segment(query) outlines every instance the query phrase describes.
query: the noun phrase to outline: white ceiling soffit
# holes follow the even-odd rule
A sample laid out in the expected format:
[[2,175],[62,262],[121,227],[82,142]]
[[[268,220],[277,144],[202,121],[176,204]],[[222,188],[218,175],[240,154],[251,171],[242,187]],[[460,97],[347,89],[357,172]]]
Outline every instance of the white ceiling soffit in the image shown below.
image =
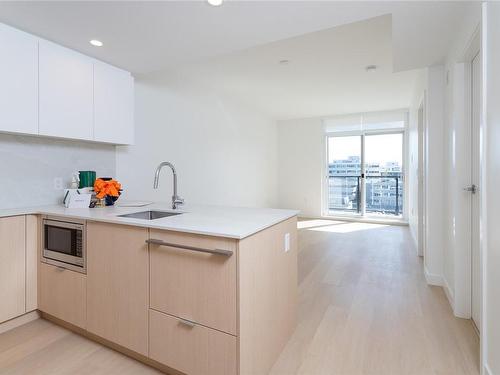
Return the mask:
[[[212,7],[204,1],[159,1],[155,2],[111,1],[53,1],[9,2],[0,0],[0,21],[56,42],[137,73],[147,73],[249,48],[259,45],[386,14],[393,14],[394,69],[397,71],[425,66],[441,61],[445,54],[445,48],[453,36],[456,28],[470,4],[466,2],[352,2],[298,1],[247,1],[227,0],[222,6]],[[92,47],[88,42],[91,38],[104,41],[104,46],[100,48]]]
[[403,71],[409,69],[421,68],[443,63],[463,25],[465,19],[471,17],[476,20],[479,26],[481,14],[481,1],[435,1],[427,2],[412,1],[404,3],[398,3],[393,10],[393,36],[394,71]]
[[[333,114],[367,112],[409,107],[418,71],[414,70],[394,73],[392,67],[391,15],[386,15],[304,35],[272,43],[178,68],[176,72],[246,103],[277,119],[305,118]],[[374,65],[378,68],[373,71],[366,71],[367,65]]]

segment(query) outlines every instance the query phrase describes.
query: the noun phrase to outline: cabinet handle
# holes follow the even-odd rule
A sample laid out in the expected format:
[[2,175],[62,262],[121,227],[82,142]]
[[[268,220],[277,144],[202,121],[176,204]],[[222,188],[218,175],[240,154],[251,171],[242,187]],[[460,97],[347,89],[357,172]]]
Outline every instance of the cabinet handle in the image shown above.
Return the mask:
[[56,269],[61,272],[65,271],[67,269],[65,268],[60,266],[56,266]]
[[183,324],[184,325],[190,327],[188,328],[193,328],[197,325],[194,322],[186,319],[179,318],[179,323]]
[[233,252],[228,250],[218,249],[217,248],[213,249],[202,248],[185,245],[175,244],[156,239],[147,239],[145,242],[149,244],[161,246],[166,246],[171,247],[188,250],[206,253],[221,255],[228,256],[232,256]]

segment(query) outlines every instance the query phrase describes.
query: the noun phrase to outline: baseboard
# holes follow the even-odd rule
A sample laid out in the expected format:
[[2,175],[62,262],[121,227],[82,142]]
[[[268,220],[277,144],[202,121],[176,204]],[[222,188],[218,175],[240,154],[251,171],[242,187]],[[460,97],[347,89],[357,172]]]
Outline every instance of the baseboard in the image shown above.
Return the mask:
[[440,275],[433,274],[429,272],[426,266],[424,266],[424,272],[426,280],[429,285],[440,286],[442,287],[443,285],[443,277]]
[[411,237],[415,246],[417,249],[417,254],[418,252],[418,243],[417,239],[416,234],[412,225],[409,224],[409,226]]
[[28,323],[39,318],[40,318],[40,314],[36,311],[32,311],[18,317],[9,320],[0,324],[0,334],[1,334],[8,331]]
[[448,283],[446,278],[443,277],[443,288],[445,292],[445,293],[455,315],[456,315],[455,312],[454,295],[453,291],[450,287]]
[[413,241],[415,252],[418,256],[423,257],[423,255],[420,250],[417,237],[417,234],[414,229],[412,225],[409,224],[409,228],[411,236],[411,237]]

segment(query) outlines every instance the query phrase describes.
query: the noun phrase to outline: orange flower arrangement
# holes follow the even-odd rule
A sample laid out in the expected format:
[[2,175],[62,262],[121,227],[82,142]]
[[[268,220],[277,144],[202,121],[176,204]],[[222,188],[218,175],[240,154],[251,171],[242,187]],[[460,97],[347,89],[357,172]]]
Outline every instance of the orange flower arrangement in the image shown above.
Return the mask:
[[118,197],[120,194],[121,188],[121,184],[117,181],[113,179],[106,181],[100,178],[95,180],[94,186],[94,190],[98,199],[101,199],[107,196]]

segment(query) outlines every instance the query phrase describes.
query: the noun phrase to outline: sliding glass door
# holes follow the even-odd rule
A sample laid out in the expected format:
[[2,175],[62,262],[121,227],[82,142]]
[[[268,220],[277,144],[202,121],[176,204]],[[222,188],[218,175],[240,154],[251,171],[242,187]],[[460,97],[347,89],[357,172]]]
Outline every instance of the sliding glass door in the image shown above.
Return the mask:
[[401,216],[403,211],[403,177],[402,173],[403,161],[403,133],[393,133],[387,134],[365,135],[365,140],[366,196],[366,201],[365,205],[367,214],[393,216]]
[[403,176],[403,158],[404,136],[403,132],[371,133],[352,134],[342,135],[332,135],[327,137],[327,186],[326,213],[333,216],[338,215],[373,216],[399,218],[403,216],[404,189]]
[[361,214],[361,173],[362,141],[361,136],[336,136],[334,137],[328,137],[328,213],[339,212]]

